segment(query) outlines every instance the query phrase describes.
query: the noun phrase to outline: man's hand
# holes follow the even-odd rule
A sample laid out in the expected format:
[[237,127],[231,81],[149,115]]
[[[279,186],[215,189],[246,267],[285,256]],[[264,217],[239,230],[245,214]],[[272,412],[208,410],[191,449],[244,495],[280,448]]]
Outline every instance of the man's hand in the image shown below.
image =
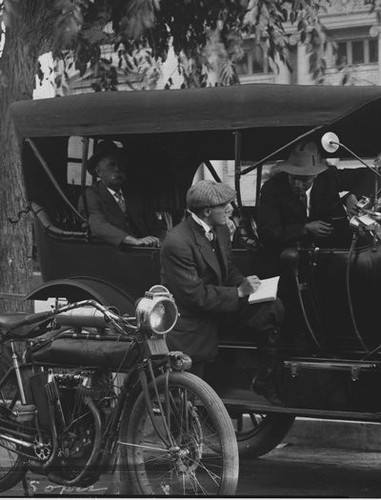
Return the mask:
[[147,237],[137,239],[137,246],[159,247],[160,245],[160,241],[157,237],[149,236],[145,236]]
[[135,246],[142,247],[140,246],[149,247],[159,247],[160,245],[160,240],[156,237],[152,236],[148,236],[141,238],[137,238],[130,236],[126,236],[123,241],[123,244],[130,246]]
[[312,221],[304,225],[304,231],[305,233],[309,233],[315,236],[320,238],[324,238],[328,237],[332,234],[333,230],[334,229],[332,225],[323,221]]
[[261,282],[257,276],[250,276],[245,278],[237,288],[238,292],[238,296],[241,298],[249,295],[255,292],[259,287]]
[[351,218],[356,215],[358,214],[357,204],[358,202],[357,197],[353,194],[352,193],[347,196],[345,200],[345,204],[347,212],[348,217]]

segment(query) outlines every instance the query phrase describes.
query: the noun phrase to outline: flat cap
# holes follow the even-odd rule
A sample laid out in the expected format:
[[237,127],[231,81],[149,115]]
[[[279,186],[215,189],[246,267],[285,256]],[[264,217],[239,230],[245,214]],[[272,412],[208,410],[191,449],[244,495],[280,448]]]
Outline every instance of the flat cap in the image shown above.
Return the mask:
[[231,187],[226,184],[217,182],[210,180],[202,180],[190,187],[186,196],[187,207],[192,210],[208,207],[212,207],[229,203],[235,198],[236,192]]

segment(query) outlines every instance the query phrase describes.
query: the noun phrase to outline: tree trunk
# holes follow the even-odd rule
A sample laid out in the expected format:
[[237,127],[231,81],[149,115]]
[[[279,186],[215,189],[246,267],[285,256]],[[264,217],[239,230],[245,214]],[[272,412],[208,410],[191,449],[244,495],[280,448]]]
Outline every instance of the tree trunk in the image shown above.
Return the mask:
[[21,166],[20,143],[9,115],[9,106],[14,101],[32,98],[39,55],[46,51],[50,23],[46,20],[47,13],[43,6],[44,2],[33,0],[22,0],[19,15],[12,20],[11,28],[7,28],[5,42],[1,59],[1,71],[0,76],[2,85],[0,103],[0,294],[0,311],[30,310],[31,305],[24,302],[23,297],[30,291],[33,264],[32,259],[32,215],[23,215],[17,223],[12,223],[9,219],[17,219],[18,212],[26,208],[27,204]]

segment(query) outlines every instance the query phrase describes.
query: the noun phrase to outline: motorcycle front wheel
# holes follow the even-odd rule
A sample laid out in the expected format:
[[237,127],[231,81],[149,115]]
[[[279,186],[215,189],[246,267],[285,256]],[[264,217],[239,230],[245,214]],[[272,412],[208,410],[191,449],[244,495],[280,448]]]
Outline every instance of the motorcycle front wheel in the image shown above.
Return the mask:
[[[164,495],[179,496],[187,495],[196,496],[233,496],[236,491],[239,464],[237,444],[231,420],[222,402],[212,388],[200,378],[186,372],[173,372],[159,377],[149,387],[150,399],[150,408],[148,409],[144,395],[140,394],[130,410],[127,405],[122,419],[120,439],[121,451],[121,474],[124,479],[128,475],[135,494],[141,495],[160,496]],[[149,410],[152,410],[154,424],[150,419]]]

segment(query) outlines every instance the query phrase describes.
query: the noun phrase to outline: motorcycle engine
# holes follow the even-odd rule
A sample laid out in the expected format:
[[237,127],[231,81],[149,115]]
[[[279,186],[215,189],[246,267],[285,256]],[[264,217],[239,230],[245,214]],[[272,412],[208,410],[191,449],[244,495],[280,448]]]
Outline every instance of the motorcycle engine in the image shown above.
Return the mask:
[[[88,370],[84,371],[65,369],[51,369],[46,372],[42,372],[30,378],[31,388],[38,411],[38,419],[41,431],[46,435],[57,436],[56,446],[50,444],[49,449],[54,450],[54,457],[48,456],[46,444],[43,448],[39,442],[36,448],[38,457],[49,462],[49,470],[54,468],[56,472],[51,480],[64,484],[91,484],[94,480],[94,475],[87,474],[85,479],[81,475],[84,468],[88,466],[90,459],[94,461],[94,456],[98,457],[102,450],[94,450],[100,430],[97,421],[102,421],[102,428],[106,423],[111,412],[113,401],[116,396],[113,386],[112,376],[109,372]],[[89,400],[94,403],[89,407]],[[77,483],[76,478],[82,478]]]

